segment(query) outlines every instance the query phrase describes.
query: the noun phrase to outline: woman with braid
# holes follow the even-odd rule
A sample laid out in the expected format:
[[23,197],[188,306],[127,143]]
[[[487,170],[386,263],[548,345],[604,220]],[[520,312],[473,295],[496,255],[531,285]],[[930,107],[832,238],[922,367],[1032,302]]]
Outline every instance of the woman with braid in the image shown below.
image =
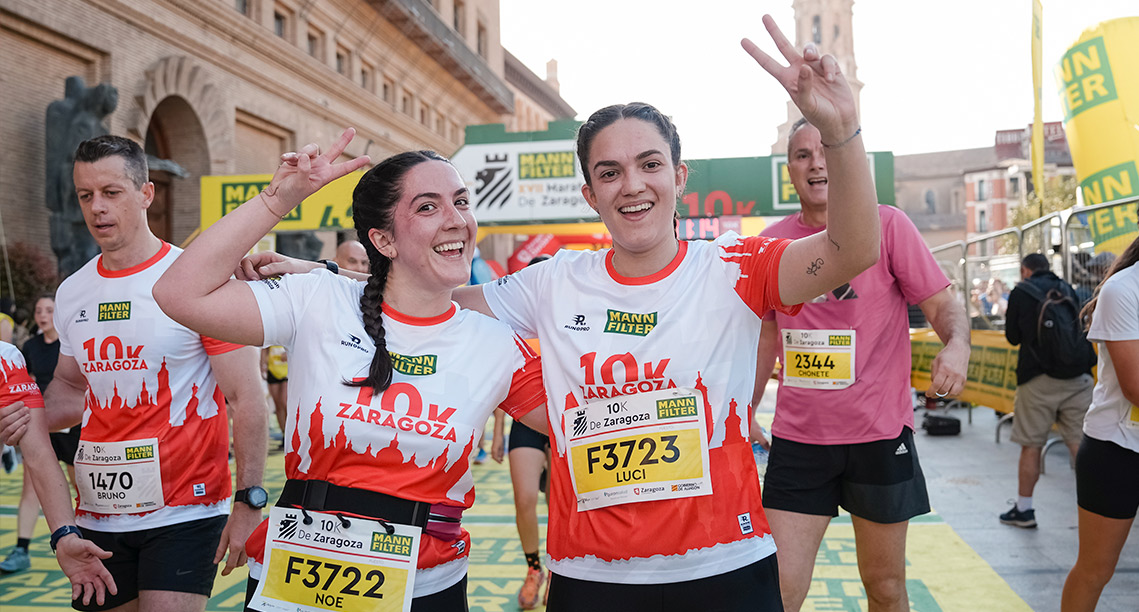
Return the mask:
[[[413,612],[466,610],[466,578],[470,538],[458,520],[475,499],[469,461],[482,425],[497,406],[538,430],[546,430],[543,393],[538,358],[506,325],[477,313],[460,310],[451,300],[451,291],[468,279],[477,228],[463,181],[448,160],[430,151],[400,153],[364,173],[353,195],[353,220],[369,257],[371,276],[365,283],[321,270],[248,283],[229,278],[245,253],[287,213],[324,185],[369,163],[366,157],[335,163],[355,133],[349,128],[325,154],[312,144],[286,156],[267,189],[202,233],[155,286],[155,298],[172,318],[216,338],[251,345],[283,345],[290,354],[288,425],[285,437],[287,482],[273,515],[249,538],[250,578],[247,599],[252,609],[281,610],[331,601],[348,609],[362,609],[377,598],[410,602]],[[417,571],[408,573],[405,589],[399,573],[382,567],[381,560],[411,553],[401,534],[420,531]],[[364,547],[351,563],[341,558],[356,542]],[[298,533],[306,540],[301,547],[284,542]]]

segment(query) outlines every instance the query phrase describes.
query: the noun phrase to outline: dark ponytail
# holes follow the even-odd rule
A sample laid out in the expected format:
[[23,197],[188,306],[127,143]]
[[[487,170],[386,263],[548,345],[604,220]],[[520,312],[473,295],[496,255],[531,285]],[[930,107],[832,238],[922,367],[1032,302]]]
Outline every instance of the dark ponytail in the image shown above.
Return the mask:
[[1102,288],[1108,279],[1114,274],[1135,264],[1139,259],[1139,235],[1133,241],[1113,263],[1106,274],[1103,279],[1096,288],[1092,298],[1084,307],[1081,311],[1080,316],[1085,321],[1086,325],[1090,327],[1093,314],[1097,304],[1099,295]]
[[393,235],[393,212],[402,195],[403,178],[414,166],[427,161],[450,161],[433,151],[413,151],[398,154],[384,160],[364,174],[353,192],[353,219],[358,239],[364,246],[369,259],[370,276],[360,300],[360,304],[365,330],[376,347],[367,377],[362,380],[345,383],[350,386],[373,388],[373,394],[380,393],[391,385],[393,373],[392,359],[387,349],[382,317],[383,295],[392,261],[379,252],[368,235],[371,229],[379,229]]

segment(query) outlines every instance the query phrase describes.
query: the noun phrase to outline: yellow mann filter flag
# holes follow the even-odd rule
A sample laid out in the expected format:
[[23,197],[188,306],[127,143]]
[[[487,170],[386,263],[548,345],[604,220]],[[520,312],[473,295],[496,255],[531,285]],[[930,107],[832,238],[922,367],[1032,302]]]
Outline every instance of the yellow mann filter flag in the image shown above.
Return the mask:
[[1032,7],[1032,21],[1031,44],[1034,115],[1031,137],[1031,156],[1033,185],[1038,197],[1044,197],[1045,182],[1043,172],[1044,150],[1043,125],[1041,116],[1042,68],[1042,5],[1040,0],[1033,0]]
[[[1139,17],[1127,17],[1103,22],[1085,30],[1074,45],[1065,52],[1054,70],[1064,113],[1065,129],[1084,203],[1090,205],[1139,197],[1139,21]],[[1134,238],[1137,230],[1135,203],[1127,206],[1095,213],[1088,222],[1097,251],[1121,252]]]

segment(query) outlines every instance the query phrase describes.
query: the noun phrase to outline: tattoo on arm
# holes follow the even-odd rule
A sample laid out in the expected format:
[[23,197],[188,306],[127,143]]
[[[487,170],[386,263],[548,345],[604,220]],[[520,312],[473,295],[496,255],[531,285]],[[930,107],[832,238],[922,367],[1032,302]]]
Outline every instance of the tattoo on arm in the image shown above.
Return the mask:
[[835,246],[836,250],[836,251],[841,250],[841,248],[839,244],[830,237],[828,232],[828,238],[833,245]]
[[816,276],[818,272],[824,264],[824,260],[821,258],[817,258],[815,261],[811,262],[807,270],[808,274]]

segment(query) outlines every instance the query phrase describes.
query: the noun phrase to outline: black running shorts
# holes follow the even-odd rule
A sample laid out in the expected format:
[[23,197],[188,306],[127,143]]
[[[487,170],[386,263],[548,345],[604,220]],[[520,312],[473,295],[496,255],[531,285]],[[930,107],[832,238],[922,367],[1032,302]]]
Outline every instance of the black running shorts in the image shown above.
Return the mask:
[[689,581],[658,584],[623,584],[596,582],[569,578],[551,573],[551,581],[546,612],[667,612],[678,611],[721,612],[782,612],[783,608],[780,591],[776,555],[772,555],[742,568],[719,575]]
[[107,610],[137,599],[140,590],[168,591],[210,595],[217,572],[214,557],[228,516],[217,516],[158,528],[127,532],[109,532],[81,529],[83,536],[114,555],[102,561],[115,580],[118,591],[117,595],[107,594],[104,605],[98,606],[93,598],[88,606],[84,606],[81,599],[72,601],[73,609],[89,611]]
[[1114,443],[1097,439],[1084,435],[1076,457],[1076,467],[1077,501],[1080,508],[1108,518],[1123,519],[1133,519],[1139,509],[1139,454]]
[[840,506],[855,516],[878,523],[892,523],[901,522],[930,511],[928,494],[914,444],[913,430],[905,426],[897,438],[856,444],[818,445],[801,443],[773,436],[763,490],[763,504],[765,508],[813,515],[836,516]]

